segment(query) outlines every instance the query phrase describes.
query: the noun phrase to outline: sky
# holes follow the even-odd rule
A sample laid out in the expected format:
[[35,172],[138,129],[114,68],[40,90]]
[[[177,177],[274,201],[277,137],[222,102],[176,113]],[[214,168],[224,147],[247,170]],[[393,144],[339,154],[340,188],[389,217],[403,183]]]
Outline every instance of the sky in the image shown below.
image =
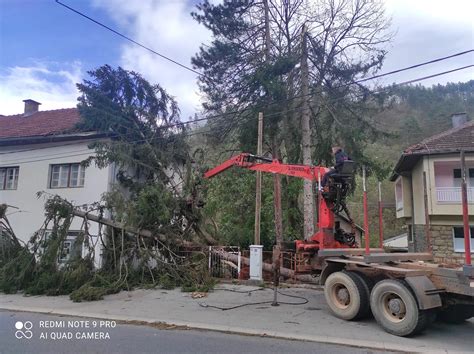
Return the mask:
[[[0,115],[23,113],[23,100],[28,98],[41,102],[40,110],[74,107],[77,102],[78,93],[75,84],[87,78],[87,72],[105,64],[122,67],[139,72],[152,83],[158,83],[176,98],[181,109],[181,118],[185,120],[199,112],[201,107],[196,75],[118,37],[112,33],[60,6],[53,0],[0,0]],[[387,15],[391,16],[394,39],[388,47],[388,55],[380,73],[386,72],[435,58],[474,48],[474,0],[384,0]],[[200,44],[210,42],[210,33],[191,18],[190,14],[198,0],[61,0],[66,4],[114,28],[137,41],[186,65],[191,67],[191,57],[198,51]],[[474,53],[425,67],[391,76],[381,83],[400,82],[474,63]],[[474,79],[474,69],[469,69],[428,80],[422,83],[428,85],[450,82],[462,82]]]

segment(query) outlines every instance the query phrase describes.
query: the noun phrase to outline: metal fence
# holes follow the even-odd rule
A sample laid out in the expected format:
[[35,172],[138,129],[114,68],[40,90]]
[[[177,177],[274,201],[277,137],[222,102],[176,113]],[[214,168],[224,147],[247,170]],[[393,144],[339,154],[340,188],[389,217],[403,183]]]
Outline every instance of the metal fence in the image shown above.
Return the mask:
[[[241,254],[240,247],[236,246],[209,246],[209,272],[213,277],[231,279],[238,279],[241,271]],[[223,254],[224,252],[237,255],[237,264],[228,260],[224,259]]]

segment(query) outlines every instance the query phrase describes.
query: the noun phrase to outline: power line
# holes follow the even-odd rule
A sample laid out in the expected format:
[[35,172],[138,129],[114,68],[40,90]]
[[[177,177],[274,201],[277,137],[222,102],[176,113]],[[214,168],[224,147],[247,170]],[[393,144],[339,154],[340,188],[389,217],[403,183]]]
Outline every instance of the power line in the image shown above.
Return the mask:
[[[58,4],[83,17],[112,32],[117,35],[149,51],[156,55],[198,75],[206,78],[211,81],[214,81],[205,75],[191,68],[152,49],[106,25],[75,9],[57,0],[55,0]],[[427,61],[413,65],[385,73],[379,74],[371,77],[353,81],[347,84],[342,85],[342,87],[354,84],[357,84],[385,76],[391,75],[423,66],[446,60],[459,56],[474,52],[474,49],[467,50]],[[303,96],[295,96],[288,100],[295,99]],[[313,95],[311,93],[307,95]]]
[[125,39],[151,52],[156,55],[160,56],[162,58],[179,66],[200,76],[206,77],[205,75],[183,64],[148,47],[129,37],[106,25],[77,10],[59,1],[60,0],[55,0],[57,4],[58,4],[79,15],[104,28]]
[[[161,57],[185,69],[193,72],[212,81],[210,78],[199,72],[164,55],[159,53],[152,49],[125,35],[100,22],[81,12],[57,0],[56,3],[93,22],[102,27],[127,40]],[[455,57],[467,54],[474,51],[474,49],[470,49],[465,51],[434,59],[396,70],[390,72],[377,75],[371,77],[353,81],[336,87],[335,89],[368,81],[374,79],[390,75],[419,67],[437,62],[443,61]],[[228,115],[239,114],[254,108],[244,108],[246,109],[229,112],[217,115],[194,120],[194,121],[182,122],[160,127],[163,128],[169,128],[191,123],[203,121]],[[285,101],[289,101],[308,96],[314,95],[314,93],[310,93],[306,95],[299,95],[283,100]],[[445,73],[439,73],[426,78],[436,77]],[[469,67],[469,66],[463,68],[452,70],[452,72]],[[263,106],[266,107],[275,103],[270,103]]]
[[408,70],[409,70],[430,64],[446,60],[455,57],[467,54],[473,52],[474,52],[474,49],[469,49],[471,50],[468,50],[457,53],[451,55],[438,58],[427,61],[417,64],[409,66],[404,68],[398,69],[385,73],[377,75],[367,78],[354,81],[354,83],[359,83],[378,78],[394,74]]
[[[377,94],[392,90],[396,87],[413,83],[425,80],[431,78],[448,74],[454,72],[466,69],[474,66],[474,64],[473,64],[457,68],[450,70],[430,75],[406,81],[400,83],[396,83],[388,87],[378,90],[373,93]],[[255,108],[248,108],[238,111],[228,112],[223,114],[211,116],[194,120],[194,121],[183,122],[162,126],[156,128],[158,129],[164,129],[197,122],[221,117],[232,114],[237,114],[242,113],[246,111],[252,110]],[[274,116],[291,111],[298,111],[303,109],[300,106],[299,108],[289,109],[282,111],[274,112],[266,115],[266,117]],[[187,134],[182,134],[185,136],[189,136],[208,133],[213,130],[198,132],[194,132]],[[25,150],[17,151],[5,152],[1,154],[8,154],[32,150],[36,150],[34,149]],[[6,161],[2,161],[2,165],[6,167],[6,163],[19,161],[17,160],[8,160]],[[69,157],[88,154],[86,153],[82,153],[84,154],[60,156],[56,158]],[[135,143],[147,141],[149,139],[140,139],[142,140],[131,141],[128,143]],[[17,162],[22,163],[35,162],[38,160],[29,161]],[[337,99],[331,101],[336,102],[345,98],[343,97]],[[83,151],[82,149],[77,151]],[[49,160],[48,158],[43,160]],[[43,161],[42,159],[37,161]],[[51,156],[49,155],[43,155],[46,156]]]
[[401,83],[391,85],[391,87],[397,87],[403,85],[410,84],[416,82],[421,81],[435,77],[445,75],[454,72],[462,70],[469,68],[474,67],[474,63],[469,65],[442,72],[430,75],[415,79],[411,80],[405,81]]

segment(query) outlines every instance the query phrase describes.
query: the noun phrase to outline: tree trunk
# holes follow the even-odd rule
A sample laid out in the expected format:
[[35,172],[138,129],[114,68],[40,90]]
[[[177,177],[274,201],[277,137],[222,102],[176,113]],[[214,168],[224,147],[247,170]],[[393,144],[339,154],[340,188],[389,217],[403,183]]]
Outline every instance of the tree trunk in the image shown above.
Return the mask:
[[[114,221],[106,218],[85,212],[74,208],[72,212],[74,216],[82,218],[105,225],[123,230],[126,232],[138,235],[149,238],[154,238],[162,242],[168,242],[169,240],[166,235],[155,233],[145,229],[136,229],[125,225],[119,222]],[[171,241],[176,245],[191,246],[196,246],[192,242],[176,239]],[[203,236],[208,244],[209,245],[214,245],[217,243],[211,236],[203,234]]]
[[[302,45],[301,68],[302,96],[302,115],[301,119],[302,135],[302,143],[303,165],[312,165],[311,146],[310,114],[309,105],[309,83],[308,60],[306,30],[306,26],[303,24],[302,33]],[[304,180],[304,236],[305,240],[309,240],[314,233],[314,207],[313,182],[308,180]]]
[[[308,283],[319,284],[319,278],[313,276],[309,274],[297,274],[295,275],[293,270],[286,268],[280,267],[280,275],[286,278],[292,278],[304,282]],[[229,253],[227,252],[221,251],[217,253],[223,258],[230,261],[237,263],[238,261],[238,255]],[[263,263],[262,266],[263,270],[269,272],[273,272],[273,264]],[[250,259],[245,257],[241,257],[241,263],[246,265],[250,265]]]

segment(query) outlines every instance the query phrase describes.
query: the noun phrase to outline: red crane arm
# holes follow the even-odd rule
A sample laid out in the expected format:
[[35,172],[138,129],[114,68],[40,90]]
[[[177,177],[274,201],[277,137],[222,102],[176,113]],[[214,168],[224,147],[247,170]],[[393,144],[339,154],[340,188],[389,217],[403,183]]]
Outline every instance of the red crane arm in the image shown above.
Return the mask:
[[[233,166],[236,166],[252,170],[291,176],[311,180],[317,181],[319,177],[318,174],[322,177],[327,172],[328,168],[317,166],[295,165],[281,163],[277,160],[272,160],[252,155],[248,153],[242,153],[237,155],[208,171],[204,175],[205,178],[210,178],[228,169]],[[265,161],[263,162],[256,162],[258,161]]]
[[[204,175],[205,178],[210,178],[234,166],[245,168],[252,170],[291,176],[316,181],[326,173],[329,169],[325,167],[317,166],[295,165],[285,164],[281,163],[277,160],[273,160],[263,157],[256,156],[248,153],[242,153],[237,155],[208,171]],[[309,240],[303,241],[296,241],[296,246],[297,250],[307,251],[316,250],[324,247],[335,248],[343,248],[348,246],[334,239],[334,225],[335,227],[334,213],[324,198],[320,198],[318,209],[319,213],[318,230]]]

